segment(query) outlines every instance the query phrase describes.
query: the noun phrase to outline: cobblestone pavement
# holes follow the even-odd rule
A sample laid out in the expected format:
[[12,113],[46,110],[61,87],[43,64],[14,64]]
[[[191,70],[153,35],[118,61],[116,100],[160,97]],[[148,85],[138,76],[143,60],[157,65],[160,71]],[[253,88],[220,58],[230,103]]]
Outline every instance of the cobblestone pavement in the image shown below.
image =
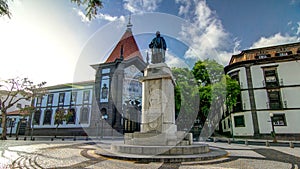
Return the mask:
[[230,168],[253,169],[297,169],[300,165],[300,148],[278,147],[252,146],[222,143],[208,143],[210,146],[220,148],[228,151],[228,156],[214,160],[206,161],[183,162],[179,163],[169,163],[157,162],[143,163],[131,161],[124,161],[105,158],[95,154],[94,151],[99,148],[106,149],[110,147],[111,140],[105,140],[100,142],[86,141],[20,141],[7,140],[9,141],[0,141],[0,168],[32,168],[36,169],[41,168],[90,168],[88,169],[97,168],[113,169],[115,168],[130,169],[134,168],[157,169],[205,169],[209,168],[216,169]]

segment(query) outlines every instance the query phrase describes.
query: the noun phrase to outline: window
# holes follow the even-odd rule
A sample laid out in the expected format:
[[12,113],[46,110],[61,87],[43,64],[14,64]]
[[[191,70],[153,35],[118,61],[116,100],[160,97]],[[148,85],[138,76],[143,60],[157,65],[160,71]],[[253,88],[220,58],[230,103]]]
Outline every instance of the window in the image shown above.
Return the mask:
[[109,95],[110,81],[109,76],[103,76],[101,80],[100,89],[101,89],[100,92],[100,102],[108,102]]
[[22,108],[22,104],[19,103],[15,106],[20,109]]
[[8,127],[15,127],[15,123],[16,119],[15,118],[11,118],[8,120],[9,124]]
[[65,110],[62,108],[58,108],[57,110],[56,108],[55,115],[55,124],[62,124],[64,119],[65,114]]
[[283,51],[285,52],[281,52],[275,53],[275,56],[287,56],[292,54],[292,51]]
[[65,93],[59,93],[59,103],[63,104],[64,103]]
[[231,127],[230,119],[228,117],[227,122],[228,128],[232,128]]
[[72,92],[71,95],[71,100],[70,98],[71,102],[76,102],[77,98],[77,92]]
[[286,126],[287,124],[286,123],[285,114],[274,114],[273,117],[273,125],[276,126]]
[[106,69],[102,69],[102,74],[105,74],[110,73],[110,69],[108,68],[104,68]]
[[45,113],[44,119],[44,123],[42,124],[46,125],[44,124],[49,124],[50,126],[51,122],[52,114],[52,110],[46,110]]
[[80,123],[88,123],[89,113],[89,109],[87,107],[83,107],[85,108],[82,108],[80,118]]
[[53,102],[53,94],[49,94],[48,97],[47,104],[52,104]]
[[271,57],[271,55],[269,54],[261,54],[263,55],[258,55],[254,57],[257,59],[262,59]]
[[244,115],[240,115],[238,116],[234,116],[234,119],[235,127],[245,127],[245,124]]
[[271,90],[267,90],[269,101],[269,108],[272,109],[280,109],[282,108],[280,94],[280,90],[278,89],[269,89]]
[[102,97],[100,98],[104,99],[107,99],[108,95],[108,88],[106,84],[104,82],[102,89]]
[[83,101],[89,101],[90,93],[90,91],[84,91],[83,96]]
[[223,121],[222,122],[224,129],[225,131],[226,127],[225,120]]
[[265,81],[266,87],[278,87],[279,85],[278,81],[276,68],[272,67],[274,68],[268,68],[264,69]]
[[34,112],[33,123],[34,124],[40,125],[38,124],[40,124],[40,120],[41,112],[42,111],[38,110]]
[[67,124],[75,124],[76,114],[76,112],[74,108],[71,108],[68,113],[69,113],[69,117],[67,121]]
[[[236,105],[234,105],[232,111],[234,112],[238,112],[242,111],[242,101],[241,94],[240,92],[237,96]],[[229,76],[230,76],[232,80],[236,80],[239,84],[239,71],[235,71],[235,72],[229,74]]]
[[37,104],[36,102],[37,105],[41,104],[42,101],[42,97],[37,97]]

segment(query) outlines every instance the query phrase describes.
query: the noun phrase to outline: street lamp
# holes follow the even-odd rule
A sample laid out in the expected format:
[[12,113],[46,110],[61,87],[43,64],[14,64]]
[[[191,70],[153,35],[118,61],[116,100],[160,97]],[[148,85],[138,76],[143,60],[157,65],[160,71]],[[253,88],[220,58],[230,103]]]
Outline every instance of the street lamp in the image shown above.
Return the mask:
[[274,115],[272,112],[270,113],[269,114],[271,120],[271,124],[272,128],[271,135],[273,138],[273,142],[277,142],[275,130],[273,120]]
[[104,129],[103,125],[104,127],[104,120],[107,120],[108,119],[108,115],[107,114],[103,114],[105,115],[102,115],[102,124],[101,131],[102,129],[101,134],[101,140],[103,137]]

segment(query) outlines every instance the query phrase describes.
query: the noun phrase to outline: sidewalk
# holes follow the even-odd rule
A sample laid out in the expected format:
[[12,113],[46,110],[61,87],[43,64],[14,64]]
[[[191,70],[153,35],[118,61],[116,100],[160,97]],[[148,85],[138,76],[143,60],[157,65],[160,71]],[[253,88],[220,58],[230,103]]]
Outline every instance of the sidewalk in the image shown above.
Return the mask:
[[13,135],[12,137],[7,136],[7,140],[11,140],[30,141],[60,141],[58,140],[65,141],[93,141],[110,140],[123,140],[123,137],[116,137],[106,136],[102,138],[94,136],[90,137],[84,136],[75,136],[77,137],[71,136],[56,136],[56,138],[53,136],[19,136],[17,140],[16,138],[17,137]]
[[[300,147],[300,141],[295,141],[279,140],[275,143],[274,144],[273,140],[255,139],[248,139],[236,138],[216,137],[212,137],[208,139],[207,138],[206,142],[218,142],[232,144],[238,144],[264,146],[268,146],[266,147],[273,146],[288,147],[292,148],[296,147]],[[77,137],[71,136],[57,136],[55,139],[54,136],[33,136],[31,140],[31,136],[19,136],[18,140],[23,141],[21,140],[28,141],[100,141],[105,140],[106,142],[112,140],[119,141],[125,139],[122,137],[116,137],[106,136],[102,138],[93,136],[94,137],[80,136],[75,136]],[[7,139],[10,140],[16,140],[16,136],[9,137],[8,135]]]
[[300,147],[300,141],[295,141],[281,140],[277,140],[277,142],[273,142],[273,140],[259,139],[249,139],[235,138],[217,137],[212,137],[207,140],[209,142],[226,142],[229,144],[241,144],[250,145],[267,146],[274,146],[289,147],[293,148],[296,147]]

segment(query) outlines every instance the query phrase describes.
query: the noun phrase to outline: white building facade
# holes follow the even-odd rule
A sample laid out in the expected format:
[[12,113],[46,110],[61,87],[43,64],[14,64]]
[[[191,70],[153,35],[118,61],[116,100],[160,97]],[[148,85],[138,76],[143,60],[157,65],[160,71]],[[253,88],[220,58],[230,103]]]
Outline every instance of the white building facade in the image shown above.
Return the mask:
[[[35,113],[32,116],[31,125],[34,129],[34,133],[38,135],[51,135],[55,134],[70,135],[85,135],[85,131],[84,129],[89,127],[91,122],[92,99],[93,95],[94,81],[86,81],[88,82],[83,82],[68,84],[58,85],[45,88],[48,92],[45,96],[38,98],[34,98],[34,105],[36,109]],[[58,126],[55,120],[55,114],[61,109],[65,111],[65,113],[71,113],[71,116],[66,120],[61,123],[58,127],[58,133],[53,133],[54,131],[50,129],[54,129]]]
[[225,68],[226,73],[230,75],[233,78],[239,81],[241,92],[238,103],[233,112],[226,112],[221,123],[224,132],[230,132],[233,136],[264,137],[269,137],[271,132],[275,132],[277,137],[289,139],[300,139],[300,126],[297,122],[300,117],[300,104],[299,100],[300,96],[300,77],[297,72],[300,72],[300,43],[294,43],[292,44],[288,44],[263,48],[246,50],[237,55],[232,56],[230,63]]
[[[105,62],[92,65],[90,66],[95,69],[95,80],[86,82],[80,82],[47,87],[48,94],[41,98],[35,98],[34,103],[36,110],[31,119],[31,125],[34,129],[34,135],[63,135],[80,136],[84,135],[89,136],[116,136],[128,132],[134,132],[140,128],[134,126],[139,126],[140,111],[136,109],[129,112],[133,106],[139,106],[129,104],[134,103],[141,102],[142,92],[142,86],[138,79],[143,76],[143,72],[146,67],[146,65],[131,30],[132,25],[129,21],[127,28],[122,37],[108,56]],[[70,117],[57,127],[57,122],[55,119],[55,114],[62,110],[66,113],[71,113]]]

